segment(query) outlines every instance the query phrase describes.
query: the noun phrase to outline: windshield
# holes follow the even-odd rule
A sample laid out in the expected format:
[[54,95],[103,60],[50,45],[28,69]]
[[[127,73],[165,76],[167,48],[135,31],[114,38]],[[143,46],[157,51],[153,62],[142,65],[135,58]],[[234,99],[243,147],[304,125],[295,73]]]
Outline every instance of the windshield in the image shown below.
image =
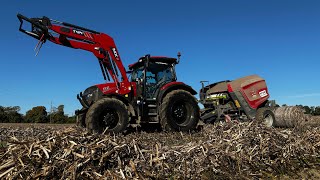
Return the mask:
[[[146,77],[148,86],[149,85],[154,85],[158,84],[158,85],[175,80],[175,76],[172,65],[170,65],[163,63],[150,63],[148,67]],[[144,67],[142,67],[135,69],[132,73],[132,81],[136,81],[137,78],[142,79],[143,79],[143,71]]]
[[140,68],[133,70],[131,74],[131,81],[136,81],[138,79],[142,79],[143,77],[143,69],[141,66]]

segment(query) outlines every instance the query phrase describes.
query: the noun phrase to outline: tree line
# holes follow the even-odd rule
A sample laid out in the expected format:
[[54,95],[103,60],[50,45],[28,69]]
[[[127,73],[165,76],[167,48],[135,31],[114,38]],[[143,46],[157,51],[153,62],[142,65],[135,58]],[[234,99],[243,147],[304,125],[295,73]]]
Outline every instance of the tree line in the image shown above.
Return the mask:
[[[320,114],[320,106],[309,106],[299,105],[295,105],[303,109],[305,114],[310,114],[315,116],[319,116]],[[288,106],[285,104],[281,105],[284,106]]]
[[[64,105],[60,105],[56,108],[53,108],[51,112],[48,113],[45,107],[43,106],[37,106],[27,111],[25,115],[19,113],[21,107],[17,106],[10,106],[8,107],[0,106],[0,123],[75,123],[77,117],[73,116],[69,117],[64,113]],[[313,106],[295,105],[304,109],[305,114],[310,114],[315,116],[319,116],[320,114],[320,106]],[[285,104],[281,105],[284,106],[288,106]]]
[[18,112],[22,109],[18,106],[10,106],[8,107],[0,106],[0,123],[60,123],[75,123],[76,119],[75,116],[68,117],[64,112],[64,105],[60,105],[56,108],[53,108],[51,112],[47,112],[46,108],[43,106],[38,106],[34,107],[26,112],[27,113],[24,115]]

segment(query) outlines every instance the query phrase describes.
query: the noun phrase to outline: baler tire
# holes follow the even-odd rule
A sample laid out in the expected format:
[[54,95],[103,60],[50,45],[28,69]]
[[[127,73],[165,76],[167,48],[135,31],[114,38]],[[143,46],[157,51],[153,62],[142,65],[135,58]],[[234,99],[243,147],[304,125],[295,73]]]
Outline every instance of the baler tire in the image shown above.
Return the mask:
[[[161,105],[159,110],[160,122],[161,126],[164,131],[187,131],[195,129],[199,121],[200,117],[200,112],[198,104],[195,98],[192,94],[187,91],[183,90],[174,90],[168,93],[164,98]],[[181,120],[183,122],[177,122]]]
[[260,123],[264,123],[267,127],[273,127],[275,122],[275,116],[271,109],[267,107],[262,107],[258,109],[257,110],[255,119]]
[[104,131],[108,133],[120,133],[124,131],[127,127],[129,123],[129,116],[127,108],[125,104],[121,101],[117,99],[113,98],[103,98],[94,103],[89,109],[86,116],[86,126],[88,131],[92,133],[98,133],[100,134],[104,132]]

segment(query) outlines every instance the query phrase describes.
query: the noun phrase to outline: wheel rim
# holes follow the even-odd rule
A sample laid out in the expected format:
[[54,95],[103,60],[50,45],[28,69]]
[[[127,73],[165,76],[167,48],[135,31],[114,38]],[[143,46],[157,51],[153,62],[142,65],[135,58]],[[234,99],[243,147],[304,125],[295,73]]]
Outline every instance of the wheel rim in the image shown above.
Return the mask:
[[172,119],[173,117],[175,123],[179,125],[183,125],[187,123],[190,119],[190,104],[187,103],[182,101],[177,101],[179,102],[175,102],[172,106],[172,111],[171,109],[172,115]]
[[111,109],[107,109],[104,111],[105,112],[101,114],[100,119],[101,124],[103,128],[104,129],[109,128],[107,129],[112,129],[116,127],[119,121],[119,116],[117,112],[115,110]]
[[273,125],[273,118],[270,114],[266,114],[264,117],[264,124],[268,127],[272,127]]

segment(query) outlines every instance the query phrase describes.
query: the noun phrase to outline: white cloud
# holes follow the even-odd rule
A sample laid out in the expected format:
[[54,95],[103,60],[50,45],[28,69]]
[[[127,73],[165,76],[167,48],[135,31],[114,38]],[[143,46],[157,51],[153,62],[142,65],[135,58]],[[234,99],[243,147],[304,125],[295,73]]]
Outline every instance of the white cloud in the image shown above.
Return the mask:
[[320,93],[305,93],[307,94],[302,94],[296,95],[286,96],[289,98],[301,98],[312,97],[316,97],[320,96]]

